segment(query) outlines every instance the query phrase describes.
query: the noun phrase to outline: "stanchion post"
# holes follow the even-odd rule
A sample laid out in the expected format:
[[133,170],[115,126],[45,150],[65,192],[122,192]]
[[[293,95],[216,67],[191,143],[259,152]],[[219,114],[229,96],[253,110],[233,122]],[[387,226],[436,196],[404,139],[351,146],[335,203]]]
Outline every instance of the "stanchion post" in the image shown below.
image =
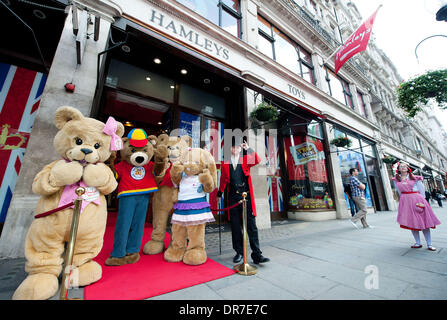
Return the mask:
[[62,277],[60,292],[60,300],[67,300],[67,293],[69,285],[69,277],[71,272],[74,250],[79,222],[80,212],[82,201],[82,196],[85,192],[85,189],[83,187],[79,187],[75,191],[78,197],[74,202],[74,207],[71,227],[69,240],[67,246],[64,262],[64,269]]
[[240,274],[248,276],[249,275],[253,275],[257,273],[257,268],[247,263],[247,199],[246,201],[247,193],[243,191],[242,196],[242,200],[243,210],[242,214],[243,226],[243,263],[238,265],[234,266],[234,270]]
[[217,198],[218,200],[218,209],[219,209],[217,213],[218,217],[218,221],[219,235],[219,255],[221,255],[221,216],[221,210],[220,212],[221,206],[221,198]]

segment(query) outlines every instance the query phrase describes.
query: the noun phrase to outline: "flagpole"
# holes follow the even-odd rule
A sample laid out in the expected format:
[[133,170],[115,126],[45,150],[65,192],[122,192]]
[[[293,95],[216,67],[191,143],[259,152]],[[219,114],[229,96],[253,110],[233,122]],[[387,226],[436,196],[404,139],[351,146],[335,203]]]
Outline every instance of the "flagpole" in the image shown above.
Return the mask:
[[[344,44],[342,44],[336,49],[332,52],[332,54],[325,59],[324,60],[322,64],[320,64],[320,67],[322,67],[335,55]],[[377,8],[375,12],[377,13],[379,9],[384,5],[382,4],[380,4],[378,8]],[[356,31],[357,33],[358,28],[348,37],[346,38],[349,39]]]

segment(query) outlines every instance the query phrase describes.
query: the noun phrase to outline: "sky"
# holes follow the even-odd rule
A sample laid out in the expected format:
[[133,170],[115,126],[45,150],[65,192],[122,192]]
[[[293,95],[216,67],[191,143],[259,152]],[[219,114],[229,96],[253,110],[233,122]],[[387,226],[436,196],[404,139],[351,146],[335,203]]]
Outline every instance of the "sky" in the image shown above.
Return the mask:
[[[375,10],[382,4],[374,22],[373,33],[377,46],[384,51],[396,67],[401,77],[406,81],[427,71],[447,68],[447,37],[433,37],[424,41],[418,47],[419,43],[427,37],[434,35],[447,35],[447,22],[441,21],[436,21],[436,13],[443,1],[447,5],[447,1],[437,0],[352,0],[360,12],[363,21],[370,17]],[[436,113],[447,132],[447,110],[440,110]],[[415,50],[418,45],[416,55]]]

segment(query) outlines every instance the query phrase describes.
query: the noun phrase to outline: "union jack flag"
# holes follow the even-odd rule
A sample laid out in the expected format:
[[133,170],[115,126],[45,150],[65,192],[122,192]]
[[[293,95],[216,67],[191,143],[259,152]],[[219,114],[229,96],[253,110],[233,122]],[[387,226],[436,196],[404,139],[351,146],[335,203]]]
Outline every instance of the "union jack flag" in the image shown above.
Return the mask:
[[283,211],[283,196],[282,187],[280,166],[279,155],[279,149],[277,145],[278,141],[277,137],[271,136],[265,136],[266,155],[267,163],[266,162],[267,170],[268,198],[271,212],[279,212]]
[[45,74],[8,64],[0,63],[0,174],[0,179],[1,183],[0,192],[0,223],[5,221],[6,216],[15,186],[25,152],[29,137],[40,102],[47,78]]

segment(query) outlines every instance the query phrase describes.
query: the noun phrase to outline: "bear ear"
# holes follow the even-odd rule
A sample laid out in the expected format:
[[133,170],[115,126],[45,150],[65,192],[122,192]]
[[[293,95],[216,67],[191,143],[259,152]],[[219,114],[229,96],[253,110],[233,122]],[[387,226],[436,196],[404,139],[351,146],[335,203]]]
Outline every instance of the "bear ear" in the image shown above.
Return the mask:
[[120,137],[122,137],[123,136],[125,131],[124,126],[122,123],[117,121],[117,125],[116,134]]
[[181,135],[181,140],[184,140],[189,147],[192,147],[192,138],[190,136],[186,135],[182,136]]
[[151,145],[154,146],[157,144],[158,139],[157,137],[153,135],[149,135],[148,138],[147,138]]
[[127,137],[123,137],[122,139],[123,145],[124,146],[127,141],[128,143],[128,138]]
[[164,144],[166,145],[169,140],[169,136],[166,134],[162,134],[158,136],[157,140],[157,144]]
[[79,110],[72,107],[66,106],[62,106],[57,109],[55,113],[54,119],[54,123],[59,130],[62,129],[64,125],[68,122],[72,120],[80,120],[84,118],[82,114]]

